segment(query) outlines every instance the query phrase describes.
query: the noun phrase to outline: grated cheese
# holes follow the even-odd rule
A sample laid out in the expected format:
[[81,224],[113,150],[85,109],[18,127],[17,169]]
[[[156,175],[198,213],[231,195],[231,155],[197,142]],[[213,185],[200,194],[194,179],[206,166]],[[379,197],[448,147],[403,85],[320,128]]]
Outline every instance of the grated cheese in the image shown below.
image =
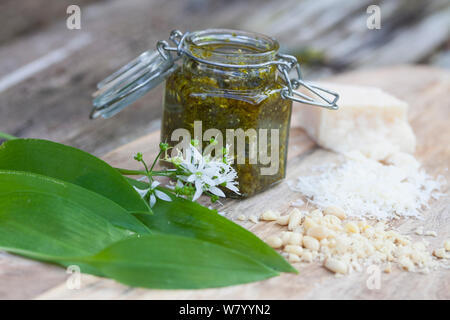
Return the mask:
[[430,198],[437,198],[442,195],[439,191],[444,182],[443,176],[435,180],[422,169],[414,157],[405,153],[396,153],[383,160],[383,162],[368,158],[357,151],[353,151],[341,155],[341,163],[331,163],[314,168],[312,175],[299,177],[296,184],[290,183],[291,189],[302,193],[312,203],[322,208],[333,206],[337,206],[343,209],[350,217],[359,217],[364,216],[377,219],[385,220],[403,216],[420,218],[422,210],[427,207]]

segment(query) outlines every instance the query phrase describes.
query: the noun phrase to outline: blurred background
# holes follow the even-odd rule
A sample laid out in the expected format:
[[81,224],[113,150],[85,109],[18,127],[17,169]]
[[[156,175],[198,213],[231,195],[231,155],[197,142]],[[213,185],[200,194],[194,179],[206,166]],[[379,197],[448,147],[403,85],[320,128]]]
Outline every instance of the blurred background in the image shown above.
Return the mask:
[[[359,68],[372,68],[403,64],[426,64],[441,68],[450,68],[450,1],[446,0],[295,0],[257,0],[251,1],[221,0],[217,1],[197,0],[172,1],[167,0],[0,0],[0,7],[0,105],[0,130],[21,137],[32,137],[48,139],[68,144],[99,155],[160,128],[162,85],[111,119],[88,120],[91,109],[91,95],[95,90],[96,83],[144,51],[153,48],[158,40],[167,39],[171,30],[191,31],[214,27],[223,27],[265,33],[278,39],[284,52],[296,55],[303,66],[305,79],[316,79]],[[81,30],[69,30],[66,25],[66,9],[71,3],[81,7]],[[368,30],[366,22],[370,14],[365,11],[371,4],[381,7],[381,29]]]

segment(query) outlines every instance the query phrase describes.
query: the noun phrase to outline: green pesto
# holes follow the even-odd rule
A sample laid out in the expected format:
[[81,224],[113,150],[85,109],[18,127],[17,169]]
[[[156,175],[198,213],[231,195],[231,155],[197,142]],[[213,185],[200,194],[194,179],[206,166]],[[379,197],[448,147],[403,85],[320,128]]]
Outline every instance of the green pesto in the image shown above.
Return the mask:
[[[161,140],[166,141],[173,146],[178,142],[171,142],[170,138],[173,131],[179,128],[188,129],[193,137],[194,121],[202,121],[202,128],[203,132],[211,128],[219,129],[222,133],[225,144],[226,129],[270,129],[279,129],[279,165],[277,173],[273,175],[261,175],[260,168],[270,166],[259,164],[250,164],[248,160],[249,142],[246,138],[246,164],[235,164],[239,179],[239,188],[244,198],[262,191],[279,182],[285,177],[287,149],[292,102],[281,97],[280,92],[284,85],[277,75],[276,67],[272,66],[258,69],[251,69],[221,68],[200,63],[188,58],[184,58],[183,65],[167,78],[164,99],[164,108],[161,135]],[[199,52],[203,58],[208,58],[208,52],[214,51],[238,53],[254,50],[254,48],[246,48],[241,45],[234,47],[228,42],[222,46],[219,44],[209,45],[206,51],[204,45]],[[267,143],[269,156],[271,148],[270,134]]]

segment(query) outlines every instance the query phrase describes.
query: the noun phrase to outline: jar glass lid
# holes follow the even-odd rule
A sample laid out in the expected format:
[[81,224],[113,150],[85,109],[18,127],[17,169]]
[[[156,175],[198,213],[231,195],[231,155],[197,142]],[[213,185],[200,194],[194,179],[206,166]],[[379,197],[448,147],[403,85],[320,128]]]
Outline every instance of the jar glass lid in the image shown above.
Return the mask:
[[157,51],[147,51],[102,81],[97,86],[98,90],[93,94],[94,98],[93,103],[94,108],[91,114],[91,118],[96,118],[100,116],[104,118],[108,118],[114,115],[130,104],[138,99],[165,80],[177,67],[170,58],[165,58]]

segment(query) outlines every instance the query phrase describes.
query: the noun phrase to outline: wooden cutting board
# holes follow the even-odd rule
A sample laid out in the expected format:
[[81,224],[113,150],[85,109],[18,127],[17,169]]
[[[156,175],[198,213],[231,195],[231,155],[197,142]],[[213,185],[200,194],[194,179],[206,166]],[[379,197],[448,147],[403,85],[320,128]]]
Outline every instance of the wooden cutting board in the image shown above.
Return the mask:
[[[287,274],[261,282],[219,289],[197,290],[149,290],[126,287],[111,280],[86,275],[82,276],[80,289],[70,291],[67,287],[65,270],[10,255],[4,255],[0,260],[0,279],[6,279],[9,270],[16,273],[23,263],[24,280],[9,284],[8,292],[16,290],[19,296],[31,297],[39,299],[256,299],[450,299],[450,270],[444,268],[426,275],[395,270],[390,274],[382,274],[380,289],[370,290],[366,283],[369,276],[365,271],[338,278],[316,263],[306,264],[294,264],[300,271],[299,275]],[[361,71],[344,74],[326,80],[343,83],[378,86],[408,102],[411,106],[409,118],[417,137],[417,146],[416,156],[431,175],[444,175],[449,182],[450,175],[447,169],[450,162],[450,72],[426,67],[399,66],[384,69]],[[283,182],[270,190],[247,200],[227,200],[219,210],[225,211],[229,218],[249,229],[263,239],[281,228],[273,223],[255,223],[235,221],[238,214],[257,215],[270,208],[283,212],[290,209],[289,204],[301,196],[288,188],[287,183]],[[287,180],[293,180],[319,162],[333,161],[336,155],[317,147],[302,129],[296,127],[294,122],[290,134],[288,172]],[[450,238],[450,207],[449,190],[447,185],[444,191],[446,196],[432,203],[430,208],[425,213],[426,221],[402,220],[395,223],[401,232],[417,238],[413,231],[420,224],[427,230],[435,230],[439,235],[435,238],[427,237],[433,248],[441,246],[444,240]],[[157,150],[159,141],[159,132],[154,132],[107,154],[103,158],[112,165],[128,168],[140,168],[132,158],[136,152],[143,152],[150,160]],[[301,112],[303,106],[294,106],[294,112]],[[37,269],[39,274],[29,274]]]

